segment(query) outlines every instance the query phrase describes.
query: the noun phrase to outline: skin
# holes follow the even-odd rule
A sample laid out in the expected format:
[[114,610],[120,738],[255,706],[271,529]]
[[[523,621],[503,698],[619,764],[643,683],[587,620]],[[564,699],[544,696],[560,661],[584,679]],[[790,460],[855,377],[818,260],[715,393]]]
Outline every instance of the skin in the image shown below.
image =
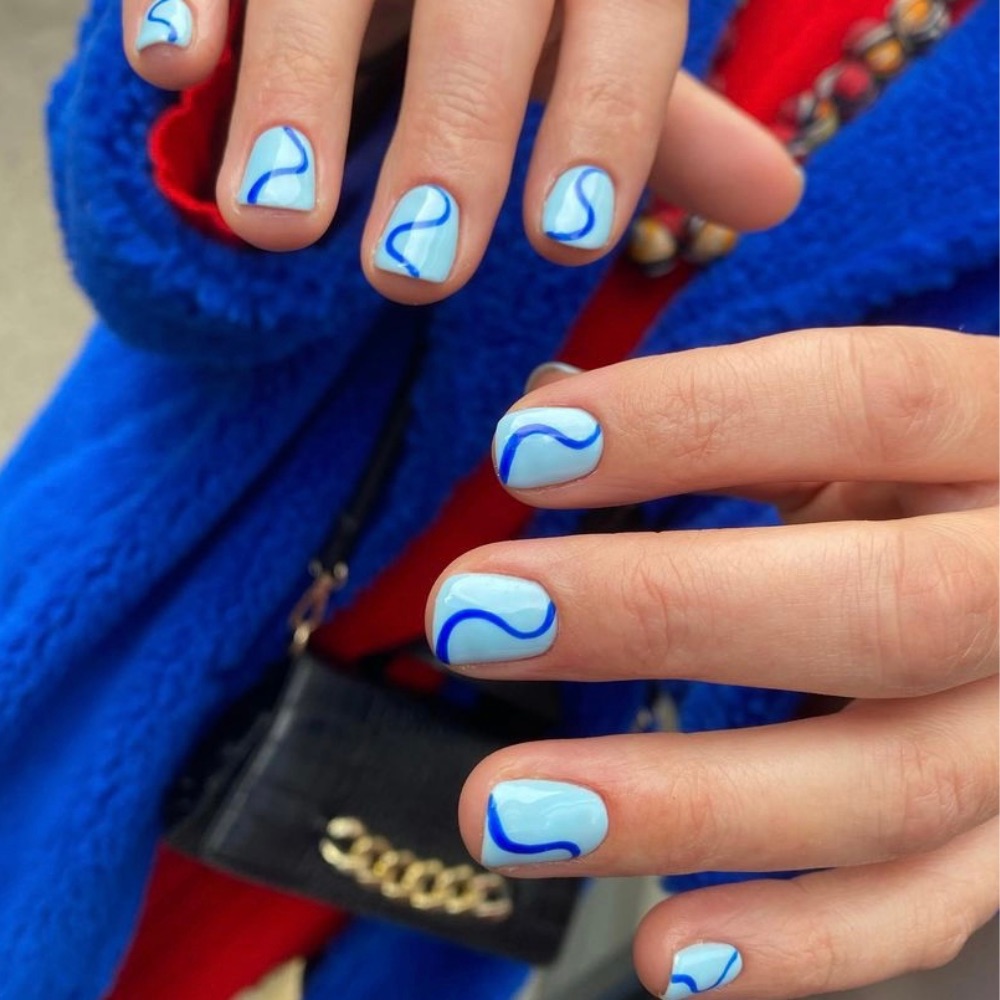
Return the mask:
[[667,900],[646,915],[635,936],[635,967],[647,989],[663,993],[675,951],[698,941],[728,942],[742,950],[745,971],[721,993],[731,998],[791,998],[841,990],[947,962],[997,909],[998,810],[998,345],[994,338],[924,329],[863,328],[807,331],[624,363],[585,374],[543,370],[516,407],[581,406],[602,421],[605,453],[593,473],[577,482],[514,493],[535,507],[585,508],[637,502],[689,491],[723,491],[773,500],[789,522],[782,527],[515,541],[472,550],[443,573],[493,572],[537,580],[559,608],[559,631],[552,649],[534,659],[456,668],[480,678],[607,680],[678,677],[775,687],[852,699],[836,714],[755,729],[697,734],[657,733],[517,745],[486,758],[468,779],[460,804],[460,825],[469,851],[478,857],[487,797],[495,783],[519,777],[575,782],[599,792],[609,810],[609,835],[594,852],[575,860],[503,869],[513,877],[826,869],[788,882],[760,881],[697,891]]
[[[248,0],[238,87],[225,154],[218,174],[217,199],[223,218],[240,237],[265,250],[287,251],[307,246],[325,233],[336,214],[358,62],[409,35],[407,74],[397,126],[382,167],[360,252],[362,268],[372,285],[388,298],[407,303],[433,302],[456,292],[478,268],[509,183],[515,147],[529,97],[548,101],[523,194],[525,232],[534,247],[544,257],[562,265],[585,265],[611,249],[624,233],[647,184],[683,206],[741,231],[776,225],[794,209],[802,192],[802,174],[777,141],[754,121],[678,69],[686,32],[687,4],[682,0],[499,0],[353,0],[335,5],[324,0]],[[380,271],[372,265],[376,244],[400,195],[419,183],[441,183],[456,197],[461,213],[458,254],[448,280],[439,286]],[[317,160],[317,207],[306,213],[238,204],[237,197],[245,164],[257,134],[277,124],[292,124],[310,137]],[[187,0],[194,22],[192,43],[185,49],[159,44],[137,52],[134,42],[150,0],[123,0],[125,52],[139,76],[169,90],[189,87],[210,75],[222,52],[228,7],[224,0]],[[615,219],[607,248],[585,251],[545,238],[540,225],[544,201],[560,173],[584,162],[607,169],[616,186]]]

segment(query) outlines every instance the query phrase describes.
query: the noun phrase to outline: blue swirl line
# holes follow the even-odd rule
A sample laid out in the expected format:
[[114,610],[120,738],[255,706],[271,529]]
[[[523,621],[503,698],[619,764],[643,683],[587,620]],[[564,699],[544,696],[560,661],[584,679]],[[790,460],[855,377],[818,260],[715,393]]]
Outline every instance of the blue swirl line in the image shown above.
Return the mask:
[[586,220],[583,226],[577,230],[568,232],[546,231],[545,236],[563,242],[571,242],[582,238],[589,234],[596,224],[596,211],[584,192],[583,184],[586,178],[593,174],[599,174],[603,172],[595,167],[588,167],[580,172],[575,179],[573,188],[578,200],[586,213]]
[[288,126],[282,126],[282,130],[298,151],[302,158],[300,163],[289,167],[277,167],[262,174],[249,190],[247,197],[247,203],[253,205],[257,204],[261,193],[266,184],[277,177],[289,175],[301,175],[309,169],[309,159],[308,154],[303,144],[294,130]]
[[146,16],[146,20],[150,23],[162,24],[167,27],[169,33],[167,39],[167,44],[176,44],[179,39],[179,34],[174,24],[166,18],[153,16],[157,9],[165,4],[170,2],[170,0],[157,0],[149,9]]
[[444,198],[444,212],[439,218],[431,220],[413,220],[399,224],[387,234],[384,245],[387,254],[396,261],[414,278],[420,278],[420,270],[395,247],[395,240],[404,233],[424,229],[436,228],[444,225],[451,216],[451,200],[447,193],[440,187],[435,185],[428,185]]
[[517,449],[524,440],[534,435],[544,435],[573,450],[583,450],[592,445],[600,438],[602,432],[599,423],[590,436],[581,440],[571,438],[558,429],[547,424],[535,423],[524,425],[513,432],[505,443],[498,466],[498,475],[502,483],[506,485],[509,479]]
[[491,794],[488,799],[487,814],[487,826],[489,834],[496,845],[508,853],[528,855],[540,854],[552,850],[565,850],[571,858],[579,857],[582,853],[581,847],[572,841],[555,841],[534,845],[522,844],[511,839],[503,829],[495,797]]
[[435,645],[435,654],[442,663],[450,664],[448,645],[451,635],[457,626],[467,620],[483,620],[496,626],[509,635],[515,638],[525,640],[537,638],[545,633],[554,623],[556,616],[556,607],[550,600],[543,623],[536,630],[520,631],[511,625],[501,617],[484,609],[472,608],[464,609],[455,613],[446,620],[439,633]]
[[671,985],[676,984],[686,986],[693,995],[714,990],[722,984],[726,976],[739,955],[738,951],[734,949],[732,954],[716,981],[710,985],[705,987],[699,987],[694,979],[690,976],[681,973],[671,975]]

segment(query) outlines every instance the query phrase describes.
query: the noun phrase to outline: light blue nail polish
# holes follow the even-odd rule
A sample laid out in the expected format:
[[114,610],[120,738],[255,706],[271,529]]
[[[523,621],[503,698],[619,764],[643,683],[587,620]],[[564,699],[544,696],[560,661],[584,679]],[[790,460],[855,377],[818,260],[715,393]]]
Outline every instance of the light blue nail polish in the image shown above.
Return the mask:
[[662,1000],[677,1000],[717,989],[730,983],[740,975],[743,967],[742,958],[737,948],[727,944],[706,942],[689,946],[676,953],[668,988],[662,995]]
[[527,489],[572,481],[589,473],[597,466],[603,451],[603,434],[599,422],[585,410],[568,407],[541,407],[518,410],[508,414],[499,421],[493,443],[493,460],[500,482],[512,488]]
[[455,199],[440,185],[422,185],[408,191],[397,204],[382,235],[375,253],[374,263],[379,269],[434,283],[445,282],[450,272],[456,256],[459,228],[459,210]]
[[136,51],[141,51],[148,47],[158,44],[165,44],[182,48],[189,47],[192,35],[192,17],[191,10],[183,0],[155,0],[148,8],[141,21],[136,42]]
[[613,182],[607,172],[595,166],[585,165],[569,169],[559,177],[544,205],[542,228],[547,237],[563,244],[584,249],[598,249],[607,245],[613,225],[615,206],[615,190]]
[[269,128],[257,138],[250,155],[238,197],[240,204],[306,212],[315,208],[315,170],[313,149],[307,137],[300,131],[288,125]]
[[557,631],[557,613],[555,605],[544,588],[534,581],[498,574],[469,573],[452,575],[442,584],[435,601],[432,628],[435,655],[443,664],[458,665],[524,659],[539,655],[552,647]]
[[482,864],[489,867],[569,860],[588,854],[597,848],[605,838],[608,830],[607,810],[600,796],[588,788],[565,782],[529,779],[520,779],[498,783],[492,790],[488,800],[481,855]]

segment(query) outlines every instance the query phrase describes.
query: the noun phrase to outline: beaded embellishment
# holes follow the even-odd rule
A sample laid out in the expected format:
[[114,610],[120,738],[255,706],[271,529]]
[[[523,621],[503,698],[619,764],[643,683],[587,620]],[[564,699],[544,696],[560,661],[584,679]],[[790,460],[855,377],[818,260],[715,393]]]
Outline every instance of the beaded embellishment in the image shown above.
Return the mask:
[[[898,76],[912,59],[923,54],[948,31],[952,23],[951,9],[958,0],[891,0],[884,21],[865,20],[853,26],[845,38],[843,59],[818,75],[812,88],[785,102],[774,130],[798,162],[803,163],[815,149],[831,139],[842,127],[873,104],[885,87]],[[680,260],[695,266],[704,266],[728,254],[740,240],[737,231],[689,213],[655,198],[633,223],[628,244],[628,256],[651,278],[669,274]]]

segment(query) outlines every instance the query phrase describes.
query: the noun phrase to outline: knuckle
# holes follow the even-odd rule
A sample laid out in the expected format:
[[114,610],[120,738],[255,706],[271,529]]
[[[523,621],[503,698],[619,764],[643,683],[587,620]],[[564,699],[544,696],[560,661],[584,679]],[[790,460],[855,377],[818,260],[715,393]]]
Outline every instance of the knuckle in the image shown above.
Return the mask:
[[640,662],[661,661],[669,655],[668,647],[671,630],[668,626],[664,585],[666,554],[661,546],[646,545],[635,551],[622,576],[619,600],[625,620],[630,623],[631,644]]
[[961,825],[963,819],[977,812],[974,768],[968,768],[959,747],[950,747],[944,737],[926,732],[907,732],[888,741],[876,756],[875,766],[881,775],[875,779],[876,787],[881,787],[886,805],[881,814],[884,824],[881,832],[881,845],[887,857],[898,857],[935,846],[945,841]]
[[874,580],[878,599],[873,603],[879,675],[886,693],[912,696],[947,689],[967,680],[978,665],[989,660],[996,643],[999,593],[994,554],[984,545],[974,545],[950,532],[924,526],[892,527],[880,548]]
[[746,393],[739,391],[746,377],[720,353],[714,366],[668,362],[659,366],[655,375],[648,384],[650,396],[625,389],[621,400],[622,410],[631,416],[630,424],[643,436],[642,444],[649,454],[666,454],[671,463],[701,463],[719,455],[745,419]]
[[624,75],[602,75],[582,81],[575,106],[586,111],[587,122],[613,123],[617,138],[629,142],[641,139],[647,132],[649,125],[649,115],[646,109],[646,103],[637,91],[635,83]]
[[[844,377],[850,381],[851,388],[841,385],[839,418],[844,435],[858,435],[857,447],[863,448],[867,457],[892,468],[914,459],[923,459],[943,433],[952,426],[958,401],[952,386],[941,374],[936,353],[929,350],[923,339],[886,331],[879,336],[868,332],[853,331],[843,333],[847,364]],[[841,346],[835,339],[830,345]]]
[[680,870],[691,871],[714,868],[724,864],[731,852],[732,831],[725,820],[726,816],[739,814],[739,786],[719,768],[695,765],[686,767],[683,774],[679,774],[672,795],[677,831],[683,831],[683,837],[671,838],[672,850],[677,852],[676,858],[667,858],[668,865]]
[[282,18],[270,27],[267,48],[260,62],[262,71],[256,74],[259,102],[264,105],[298,107],[305,102],[314,103],[319,92],[326,95],[331,92],[334,73],[324,50],[318,42],[322,37],[317,25],[311,24],[307,18]]
[[432,150],[436,161],[444,161],[452,170],[469,164],[468,147],[470,143],[500,148],[508,144],[507,129],[502,126],[505,121],[521,119],[512,107],[507,107],[493,67],[482,60],[469,57],[453,60],[441,68],[435,87],[434,100],[411,105],[408,109],[409,132],[412,139],[426,149]]
[[946,965],[955,959],[966,945],[974,930],[973,922],[966,911],[943,893],[930,893],[916,902],[911,913],[911,928],[913,939],[919,942],[912,964],[918,969],[930,970]]
[[919,969],[934,969],[948,964],[956,958],[964,948],[971,935],[969,931],[957,928],[953,930],[947,930],[939,931],[931,936],[924,955],[919,963]]
[[810,898],[801,910],[796,910],[796,919],[793,931],[798,944],[794,958],[795,967],[800,970],[801,981],[797,985],[803,996],[812,996],[827,993],[840,978],[840,971],[845,964],[830,920],[822,909],[812,910],[814,900]]

